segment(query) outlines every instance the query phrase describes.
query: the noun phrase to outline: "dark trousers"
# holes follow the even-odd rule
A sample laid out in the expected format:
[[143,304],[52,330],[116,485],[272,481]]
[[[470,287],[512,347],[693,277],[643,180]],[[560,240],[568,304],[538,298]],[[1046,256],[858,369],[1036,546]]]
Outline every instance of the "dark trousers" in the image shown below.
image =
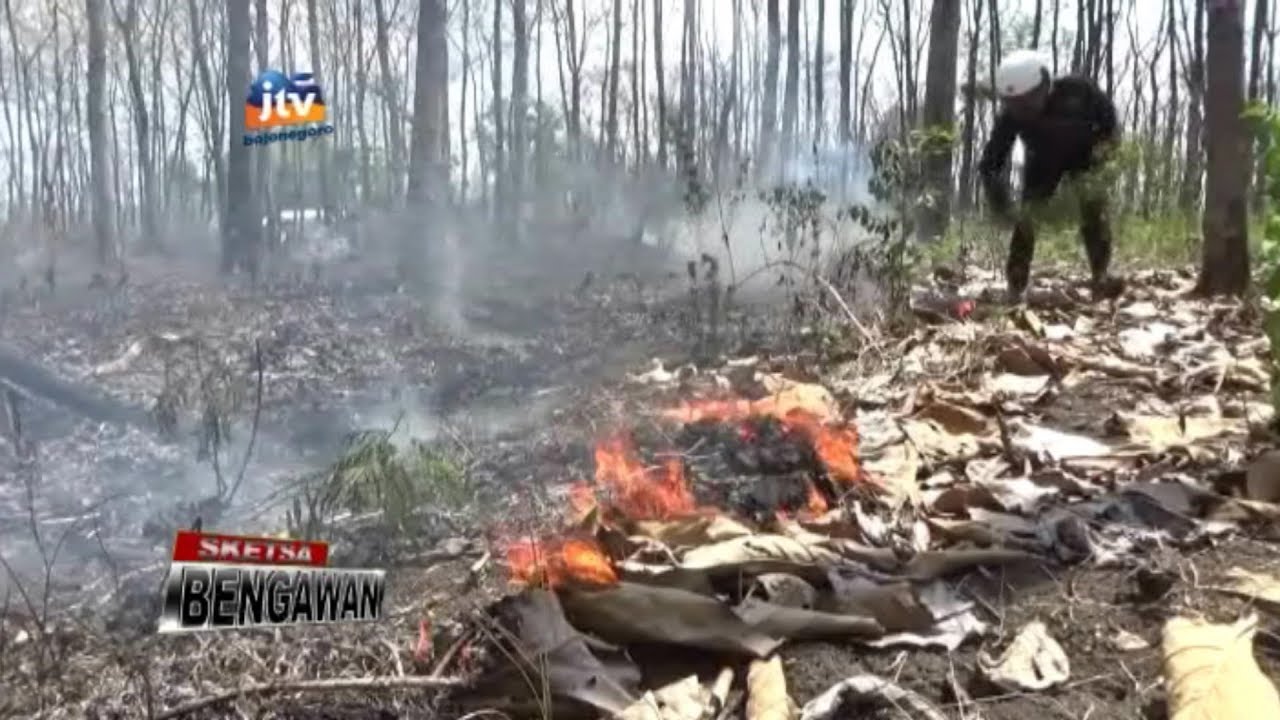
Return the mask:
[[[1026,210],[1015,225],[1012,236],[1006,270],[1008,285],[1011,291],[1021,293],[1029,284],[1030,268],[1035,248],[1035,230],[1033,217],[1053,195],[1063,176],[1035,172],[1036,168],[1029,166],[1024,180],[1023,203]],[[1112,240],[1107,199],[1104,190],[1092,187],[1087,182],[1078,184],[1080,231],[1090,267],[1092,278],[1095,282],[1107,277],[1112,251]]]

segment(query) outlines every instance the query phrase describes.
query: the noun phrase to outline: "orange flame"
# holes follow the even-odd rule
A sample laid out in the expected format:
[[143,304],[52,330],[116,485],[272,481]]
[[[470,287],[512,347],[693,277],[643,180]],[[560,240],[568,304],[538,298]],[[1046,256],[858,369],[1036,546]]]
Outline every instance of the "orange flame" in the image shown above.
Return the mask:
[[625,436],[616,435],[600,442],[595,449],[595,479],[597,488],[609,493],[611,506],[627,517],[634,520],[665,519],[691,513],[696,509],[696,502],[684,476],[682,463],[679,458],[667,458],[659,468],[646,468],[637,455],[631,443]]
[[788,427],[805,434],[809,439],[815,452],[830,476],[837,481],[850,485],[859,482],[862,478],[858,461],[858,437],[855,426],[843,424],[839,425],[823,423],[819,418],[804,410],[792,409],[782,420]]
[[[855,426],[828,422],[826,408],[801,406],[795,402],[796,398],[777,394],[754,401],[739,399],[690,401],[662,413],[666,418],[684,423],[691,423],[708,420],[720,422],[739,421],[754,417],[773,417],[789,428],[802,433],[808,438],[818,457],[834,480],[846,484],[855,484],[863,480],[858,461],[858,437]],[[747,427],[738,431],[743,440],[754,440],[754,433]]]
[[825,498],[811,481],[807,483],[807,508],[808,513],[814,516],[819,516],[825,514],[829,509],[829,505]]
[[559,587],[569,582],[589,586],[611,586],[620,581],[610,560],[599,545],[592,540],[573,538],[540,541],[526,538],[510,544],[507,548],[507,556],[512,582],[522,585],[533,586],[543,585],[553,588]]

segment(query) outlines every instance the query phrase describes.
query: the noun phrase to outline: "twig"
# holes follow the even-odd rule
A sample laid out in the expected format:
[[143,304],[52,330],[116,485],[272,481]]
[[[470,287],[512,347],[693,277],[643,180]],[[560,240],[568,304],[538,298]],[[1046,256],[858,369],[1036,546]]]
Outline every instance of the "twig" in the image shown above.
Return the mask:
[[245,452],[235,483],[232,487],[225,501],[225,505],[230,505],[245,476],[254,448],[258,431],[262,405],[264,381],[264,366],[260,340],[255,338],[255,361],[257,377],[256,387],[255,408],[251,428],[251,432]]
[[456,639],[446,650],[441,656],[436,665],[427,676],[431,678],[438,678],[442,676],[444,671],[453,659],[464,646],[469,642],[474,639],[474,633],[470,632],[466,632]]
[[409,688],[444,689],[461,686],[461,679],[417,676],[393,677],[336,678],[256,684],[219,693],[189,702],[156,715],[154,720],[169,720],[191,714],[221,703],[250,696],[286,692],[325,692],[332,691]]

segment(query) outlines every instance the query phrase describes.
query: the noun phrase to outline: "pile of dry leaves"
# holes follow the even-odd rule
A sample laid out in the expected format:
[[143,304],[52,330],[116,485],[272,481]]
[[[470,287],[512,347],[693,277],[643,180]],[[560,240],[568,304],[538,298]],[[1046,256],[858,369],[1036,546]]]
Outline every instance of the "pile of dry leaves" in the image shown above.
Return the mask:
[[[927,323],[905,339],[873,341],[862,355],[816,382],[800,382],[761,358],[741,358],[715,369],[655,367],[631,378],[649,407],[596,445],[594,480],[569,486],[562,528],[539,537],[506,537],[511,578],[522,589],[492,608],[495,669],[477,678],[466,696],[486,705],[559,716],[575,711],[638,719],[735,717],[741,704],[748,718],[839,718],[880,707],[914,719],[952,717],[935,702],[889,677],[855,673],[798,706],[788,691],[782,659],[795,644],[818,640],[875,648],[952,652],[969,642],[1007,635],[1002,651],[977,653],[971,672],[995,693],[1047,693],[1071,681],[1071,659],[1045,623],[1034,618],[1006,633],[1002,614],[966,588],[966,577],[998,567],[1137,567],[1154,548],[1193,548],[1241,533],[1274,533],[1280,509],[1280,459],[1256,455],[1271,423],[1267,347],[1246,307],[1189,300],[1190,279],[1173,273],[1142,276],[1119,305],[1084,306],[1063,286],[1052,287],[1025,308],[985,314],[985,322],[954,322],[931,310],[944,293],[967,294],[964,287],[923,291],[916,304]],[[1261,717],[1280,713],[1280,700],[1252,657],[1256,616],[1227,625],[1174,616],[1164,624],[1161,646],[1170,717]],[[1280,600],[1280,579],[1240,572],[1221,591],[1272,602]],[[1131,634],[1114,642],[1147,647]]]

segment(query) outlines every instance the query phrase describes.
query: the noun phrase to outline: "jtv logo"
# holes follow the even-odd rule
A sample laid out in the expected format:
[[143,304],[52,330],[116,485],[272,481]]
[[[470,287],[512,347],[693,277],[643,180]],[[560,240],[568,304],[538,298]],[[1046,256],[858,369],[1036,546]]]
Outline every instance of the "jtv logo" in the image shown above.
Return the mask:
[[[260,134],[244,136],[244,145],[265,144],[279,140],[300,140],[321,135],[331,134],[334,130],[332,125],[326,124],[327,108],[321,88],[311,72],[298,72],[289,77],[277,70],[267,70],[259,74],[250,86],[244,109],[245,128],[247,132]],[[310,124],[311,127],[280,133],[263,132],[280,128]]]

